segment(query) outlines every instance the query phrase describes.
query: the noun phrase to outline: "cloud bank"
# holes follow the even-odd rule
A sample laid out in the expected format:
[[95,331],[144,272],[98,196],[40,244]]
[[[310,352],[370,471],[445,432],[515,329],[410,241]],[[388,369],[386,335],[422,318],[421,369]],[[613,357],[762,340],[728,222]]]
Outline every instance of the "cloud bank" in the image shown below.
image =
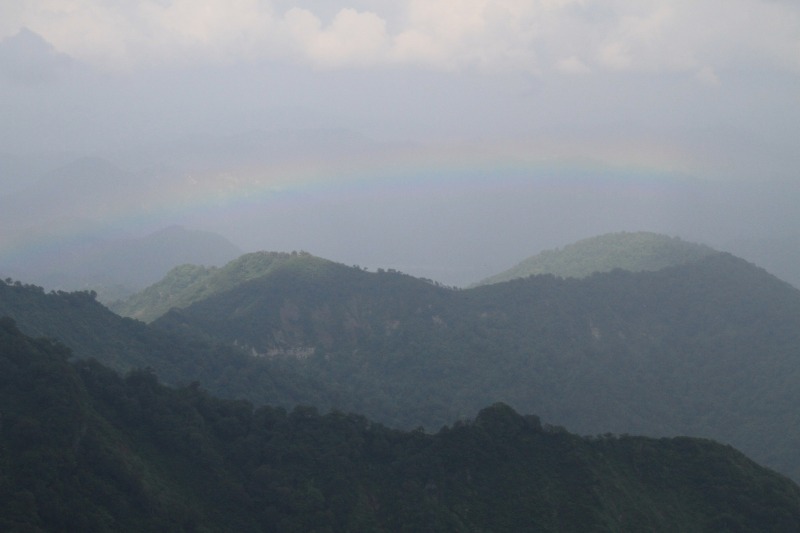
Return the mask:
[[8,37],[27,27],[72,57],[115,70],[154,65],[239,62],[266,58],[301,62],[321,69],[410,66],[449,71],[462,69],[503,70],[580,75],[598,71],[687,72],[704,82],[719,83],[719,72],[733,67],[757,65],[794,72],[800,71],[800,3],[761,0],[404,0],[400,2],[377,0],[345,4],[252,0],[145,0],[134,2],[108,2],[101,0],[28,0],[0,8],[0,38]]

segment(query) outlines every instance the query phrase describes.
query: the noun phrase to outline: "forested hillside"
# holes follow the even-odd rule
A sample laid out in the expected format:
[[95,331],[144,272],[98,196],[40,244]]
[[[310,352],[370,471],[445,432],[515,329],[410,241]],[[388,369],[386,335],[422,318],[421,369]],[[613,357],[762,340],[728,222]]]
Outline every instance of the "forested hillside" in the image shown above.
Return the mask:
[[14,317],[26,333],[59,338],[81,357],[95,357],[119,370],[148,366],[170,385],[197,381],[217,395],[288,407],[299,404],[357,412],[392,427],[434,430],[469,416],[498,400],[581,434],[626,433],[660,436],[686,435],[708,437],[732,444],[760,462],[800,480],[800,415],[796,408],[800,400],[800,292],[747,262],[726,254],[714,254],[696,262],[651,272],[612,271],[581,279],[538,276],[466,290],[453,290],[395,272],[370,272],[298,254],[268,272],[164,315],[150,326],[114,315],[85,293],[47,293],[33,286],[0,283],[0,313]]
[[195,386],[176,389],[164,388],[150,371],[136,371],[123,378],[93,360],[68,364],[68,349],[49,340],[26,337],[7,319],[0,319],[0,403],[3,407],[0,443],[0,528],[4,531],[280,531],[284,532],[511,531],[645,531],[684,532],[753,531],[792,532],[800,529],[800,488],[789,480],[759,466],[732,448],[704,440],[621,437],[580,438],[557,428],[543,427],[535,416],[521,416],[502,403],[482,410],[474,420],[458,423],[435,434],[392,430],[361,417],[334,412],[323,416],[307,406],[288,411],[269,407],[254,408],[247,402],[217,399]]
[[587,238],[559,249],[547,250],[526,259],[510,269],[485,279],[476,285],[483,285],[502,282],[533,275],[552,274],[561,277],[571,277],[582,278],[597,272],[606,272],[618,268],[634,272],[641,271],[653,271],[698,260],[715,252],[712,248],[700,244],[684,241],[679,238],[648,232],[621,232]]
[[800,479],[800,457],[794,444],[800,437],[800,415],[795,408],[800,398],[800,292],[741,259],[718,253],[695,262],[654,272],[631,273],[619,270],[579,279],[539,276],[462,291],[447,290],[396,272],[369,273],[332,263],[310,275],[296,269],[279,270],[165,315],[154,323],[158,327],[236,344],[269,361],[285,361],[338,391],[341,406],[396,426],[438,428],[497,400],[587,435],[609,431],[657,435],[699,434],[732,443],[757,459]]
[[96,301],[93,294],[88,292],[46,292],[40,287],[0,279],[0,316],[13,317],[20,329],[28,335],[55,338],[69,346],[75,358],[93,358],[120,372],[150,368],[166,383],[174,385],[188,384],[196,380],[223,397],[245,397],[259,404],[267,403],[290,406],[300,403],[314,404],[323,409],[332,408],[334,399],[328,387],[283,361],[256,359],[232,346],[199,340],[179,332],[169,332],[153,328],[141,322],[116,315]]
[[187,264],[173,268],[163,279],[124,301],[113,303],[110,308],[121,315],[149,322],[164,314],[173,307],[182,308],[217,293],[234,287],[246,281],[266,275],[278,268],[283,268],[295,265],[301,268],[307,268],[312,264],[323,264],[329,261],[302,253],[257,252],[243,255],[221,267],[209,267]]

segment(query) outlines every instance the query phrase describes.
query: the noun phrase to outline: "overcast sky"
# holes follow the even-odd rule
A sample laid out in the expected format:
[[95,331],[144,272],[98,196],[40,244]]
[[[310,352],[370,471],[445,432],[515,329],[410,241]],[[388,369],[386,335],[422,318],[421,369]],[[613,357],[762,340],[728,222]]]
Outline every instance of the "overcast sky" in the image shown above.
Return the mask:
[[[757,150],[796,152],[800,104],[800,3],[787,0],[370,0],[351,1],[227,0],[20,0],[0,6],[0,71],[4,85],[4,112],[16,119],[13,125],[4,120],[4,140],[10,146],[49,142],[71,148],[156,134],[168,138],[184,134],[288,126],[354,128],[371,135],[419,139],[501,139],[546,136],[584,144],[608,137],[650,137],[653,143],[681,146],[681,139],[752,143]],[[55,130],[42,137],[41,128],[49,124]]]
[[60,153],[112,157],[124,167],[123,152],[194,139],[268,131],[338,129],[377,145],[415,143],[430,146],[469,146],[546,157],[597,159],[614,165],[680,173],[698,179],[793,182],[800,167],[800,2],[788,0],[307,0],[14,0],[0,6],[0,154]]
[[365,68],[409,66],[449,71],[474,68],[490,71],[517,70],[548,77],[556,73],[575,75],[612,71],[680,72],[709,84],[720,84],[720,76],[730,68],[749,67],[794,71],[800,67],[798,44],[798,8],[796,2],[775,0],[696,0],[692,1],[626,0],[364,0],[358,1],[156,0],[119,1],[93,0],[26,0],[4,3],[1,36],[11,37],[24,28],[36,32],[62,53],[97,66],[118,71],[165,66],[216,64],[241,64],[262,59],[280,59],[325,68]]

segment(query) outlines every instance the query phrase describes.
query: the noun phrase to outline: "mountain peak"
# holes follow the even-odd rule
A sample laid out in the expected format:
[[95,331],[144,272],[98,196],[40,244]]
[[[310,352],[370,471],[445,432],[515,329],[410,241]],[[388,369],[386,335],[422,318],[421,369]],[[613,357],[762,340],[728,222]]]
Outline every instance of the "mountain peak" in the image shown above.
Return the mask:
[[184,307],[218,292],[225,291],[243,283],[282,269],[311,272],[333,263],[304,251],[282,252],[256,251],[242,255],[221,267],[205,267],[194,265],[181,265],[172,269],[163,279],[123,302],[114,304],[113,309],[120,314],[146,321],[151,321],[175,307]]
[[584,278],[596,272],[610,271],[618,268],[631,271],[654,271],[670,266],[688,263],[715,253],[715,250],[705,245],[684,241],[679,238],[656,233],[643,232],[629,232],[609,233],[581,240],[560,249],[547,250],[526,259],[510,269],[480,281],[477,285],[486,285],[539,274],[551,274],[561,277]]
[[48,81],[56,77],[61,70],[69,66],[72,61],[68,56],[59,52],[47,41],[38,34],[27,28],[22,28],[17,34],[0,41],[0,78],[4,78],[10,82],[22,84],[33,84]]

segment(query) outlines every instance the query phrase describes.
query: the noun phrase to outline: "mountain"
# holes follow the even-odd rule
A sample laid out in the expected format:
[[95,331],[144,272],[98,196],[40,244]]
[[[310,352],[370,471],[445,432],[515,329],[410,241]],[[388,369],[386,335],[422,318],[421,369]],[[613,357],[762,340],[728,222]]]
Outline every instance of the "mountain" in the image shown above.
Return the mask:
[[162,278],[171,268],[184,263],[220,265],[240,255],[242,251],[218,234],[172,226],[158,229],[147,220],[159,212],[165,189],[174,190],[179,187],[175,178],[131,172],[106,159],[98,157],[81,157],[64,161],[57,158],[41,158],[50,165],[0,157],[0,183],[7,185],[0,193],[0,274],[61,290],[95,290],[102,301],[110,302],[127,297]]
[[0,319],[0,392],[3,415],[0,437],[0,527],[5,531],[388,531],[797,531],[800,526],[800,486],[754,463],[732,448],[702,439],[621,437],[582,438],[543,424],[534,416],[521,416],[503,403],[482,409],[477,417],[432,434],[391,430],[360,417],[335,412],[322,416],[307,406],[288,411],[215,398],[195,386],[172,390],[159,384],[152,372],[140,371],[121,377],[94,361],[68,362],[69,350],[54,341],[24,336],[9,318]]
[[305,253],[257,252],[243,255],[231,261],[221,268],[185,264],[171,269],[164,278],[124,301],[116,302],[109,307],[119,314],[149,322],[164,314],[173,307],[184,307],[217,293],[234,287],[246,281],[266,275],[279,268],[305,268],[330,262]]
[[144,199],[145,189],[135,175],[102,158],[96,157],[80,157],[34,176],[15,176],[16,180],[26,184],[9,194],[0,196],[0,221],[12,226],[2,228],[4,233],[15,237],[21,234],[48,233],[57,234],[64,229],[57,221],[69,219],[95,220],[113,214],[120,208],[117,199],[140,200]]
[[227,239],[215,233],[184,228],[180,226],[171,226],[139,238],[115,238],[111,236],[89,234],[80,239],[53,239],[48,246],[42,246],[36,249],[36,253],[4,258],[0,257],[0,266],[12,277],[18,277],[22,274],[49,288],[64,290],[94,290],[101,301],[110,302],[124,298],[159,280],[176,265],[190,263],[209,265],[223,264],[240,255],[241,251]]
[[753,265],[729,254],[714,253],[700,260],[655,271],[632,272],[616,270],[579,279],[542,275],[465,290],[452,290],[395,272],[370,272],[329,262],[317,269],[279,269],[169,312],[152,323],[155,327],[241,347],[261,360],[280,362],[336,391],[337,407],[362,414],[396,427],[440,427],[499,400],[521,411],[534,413],[582,434],[611,432],[669,436],[683,434],[713,438],[734,445],[759,461],[800,480],[800,455],[795,444],[800,438],[800,419],[796,409],[800,396],[800,291]]
[[800,399],[800,292],[759,268],[729,254],[715,253],[701,260],[656,271],[598,273],[582,279],[542,275],[465,290],[454,290],[393,271],[370,272],[302,254],[268,254],[251,256],[256,265],[272,256],[274,265],[267,274],[244,281],[163,315],[149,326],[111,313],[86,293],[46,293],[40,288],[10,282],[0,285],[0,314],[13,317],[25,333],[61,339],[79,358],[93,357],[122,371],[148,366],[170,385],[198,381],[217,395],[291,407],[299,403],[356,412],[393,427],[434,429],[470,416],[482,407],[500,401],[581,434],[624,433],[664,436],[687,435],[712,438],[735,446],[762,463],[800,480],[800,460],[795,443],[800,439],[800,420],[795,407]]
[[0,40],[0,81],[7,82],[12,84],[30,87],[53,81],[72,70],[77,66],[72,58],[65,54],[59,52],[49,43],[40,36],[27,28],[22,28],[13,36]]
[[45,291],[41,287],[0,279],[0,317],[12,317],[24,334],[55,339],[69,347],[75,358],[94,359],[121,373],[149,367],[167,384],[178,385],[200,382],[220,395],[230,398],[245,396],[255,403],[292,406],[302,403],[314,404],[323,409],[331,408],[338,402],[325,384],[280,361],[255,358],[234,347],[198,340],[180,332],[168,332],[150,327],[142,322],[118,316],[99,303],[92,292]]
[[524,260],[510,269],[485,279],[476,285],[484,285],[540,274],[551,274],[562,277],[583,278],[595,272],[606,272],[618,268],[631,271],[652,271],[697,260],[714,253],[713,249],[704,245],[683,241],[678,238],[647,232],[621,232],[602,235],[582,240],[561,249],[548,250]]

